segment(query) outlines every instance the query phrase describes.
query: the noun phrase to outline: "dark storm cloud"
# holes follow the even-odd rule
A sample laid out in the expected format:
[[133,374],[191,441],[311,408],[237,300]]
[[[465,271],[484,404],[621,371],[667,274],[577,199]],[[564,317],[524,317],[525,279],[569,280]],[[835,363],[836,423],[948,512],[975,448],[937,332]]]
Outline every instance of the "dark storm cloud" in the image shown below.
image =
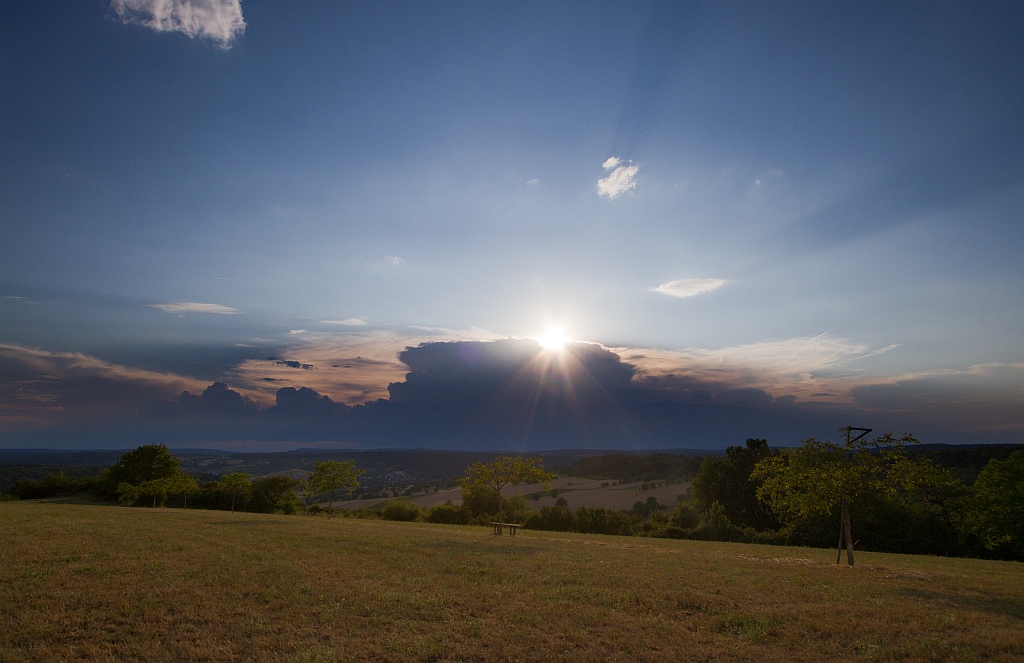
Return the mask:
[[[855,403],[801,402],[791,395],[773,396],[758,388],[686,375],[645,376],[615,353],[595,344],[570,343],[560,352],[544,351],[534,340],[504,340],[487,342],[435,342],[407,348],[398,356],[410,371],[388,387],[389,397],[351,407],[305,386],[279,388],[273,406],[263,407],[222,381],[197,394],[188,391],[143,405],[128,415],[96,418],[92,424],[41,430],[31,440],[72,435],[80,446],[128,446],[144,440],[175,443],[235,440],[307,442],[337,441],[367,447],[432,447],[465,449],[624,448],[712,448],[759,436],[785,446],[810,436],[833,437],[840,426],[865,424],[878,430],[916,433],[927,441],[966,441],[961,432],[973,426],[972,434],[1009,435],[1019,434],[1020,422],[1009,401],[992,408],[990,395],[1021,379],[1022,366],[988,365],[957,374],[915,377],[901,381],[853,388]],[[127,387],[92,396],[120,400]],[[934,405],[940,385],[942,395],[940,407]],[[92,388],[91,382],[64,388]]]

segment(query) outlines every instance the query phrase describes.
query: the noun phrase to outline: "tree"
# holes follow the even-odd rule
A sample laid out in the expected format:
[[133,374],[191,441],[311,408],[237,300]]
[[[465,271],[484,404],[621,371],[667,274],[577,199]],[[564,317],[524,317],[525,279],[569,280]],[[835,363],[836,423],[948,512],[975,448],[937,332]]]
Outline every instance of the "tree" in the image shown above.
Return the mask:
[[198,492],[199,486],[193,477],[181,471],[166,480],[168,483],[168,493],[173,494],[181,494],[183,497],[183,508],[187,510],[187,499],[188,495]]
[[327,518],[331,517],[336,492],[339,488],[350,492],[358,487],[358,475],[365,474],[364,470],[356,469],[354,460],[340,461],[329,461],[317,461],[314,471],[304,481],[304,490],[309,495],[317,495],[329,493],[329,505],[327,511]]
[[838,564],[844,540],[846,545],[848,565],[854,565],[854,558],[850,506],[865,492],[878,489],[893,489],[894,476],[889,473],[890,461],[905,458],[901,447],[918,441],[908,434],[897,439],[890,433],[871,441],[851,437],[849,429],[845,429],[846,439],[843,445],[811,438],[803,441],[801,446],[764,459],[755,466],[750,480],[763,482],[757,489],[757,496],[766,501],[782,518],[791,522],[796,519],[831,514],[838,506],[841,510],[840,551],[836,553]]
[[1024,559],[1024,452],[1017,451],[1004,461],[992,459],[979,475],[973,486],[973,497],[967,514],[968,528],[987,550],[1003,550],[1016,559]]
[[758,483],[750,480],[751,473],[758,462],[778,452],[770,448],[766,440],[750,438],[746,440],[745,446],[728,446],[724,459],[710,454],[705,457],[697,474],[690,484],[690,493],[697,506],[706,511],[713,503],[718,503],[726,515],[734,524],[762,530],[777,528],[777,522],[773,514],[764,502],[758,499],[757,493]]
[[122,455],[118,462],[103,471],[100,481],[100,490],[109,497],[120,497],[122,482],[136,486],[144,482],[168,478],[179,472],[180,461],[163,445],[150,444],[139,447]]
[[[465,476],[460,483],[465,501],[468,496],[493,490],[497,500],[498,524],[503,524],[504,501],[501,495],[501,488],[510,484],[514,486],[526,482],[545,483],[545,489],[550,490],[548,483],[555,475],[545,470],[539,457],[527,458],[512,456],[500,456],[486,464],[477,462],[467,468]],[[500,525],[498,529],[499,535],[501,531]]]
[[245,492],[251,488],[251,476],[246,473],[233,473],[221,476],[219,483],[223,489],[227,491],[231,494],[231,511],[234,512],[235,506],[236,496]]
[[250,510],[265,513],[271,513],[278,511],[288,514],[294,513],[298,502],[294,488],[300,484],[298,480],[286,475],[274,475],[255,479],[252,483],[252,495]]

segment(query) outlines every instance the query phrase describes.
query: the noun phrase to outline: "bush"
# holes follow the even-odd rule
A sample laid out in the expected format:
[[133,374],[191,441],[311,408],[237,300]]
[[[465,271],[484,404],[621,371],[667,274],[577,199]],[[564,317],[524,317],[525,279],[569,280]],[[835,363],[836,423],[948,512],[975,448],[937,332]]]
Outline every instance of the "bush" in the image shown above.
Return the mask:
[[630,536],[636,534],[642,524],[642,519],[624,512],[610,510],[599,507],[591,508],[581,507],[576,511],[577,531],[583,533],[605,534]]
[[14,483],[9,490],[10,495],[15,499],[37,499],[74,494],[97,487],[97,479],[89,477],[83,478],[66,476],[63,472],[49,474],[38,480],[28,479],[23,479]]
[[526,520],[524,526],[529,529],[549,531],[576,531],[577,525],[576,518],[572,511],[565,506],[556,506],[554,507],[542,507],[539,512],[532,513]]
[[685,501],[678,502],[670,520],[671,526],[681,529],[692,529],[696,527],[699,521],[699,515],[690,502]]
[[411,503],[405,499],[394,499],[387,502],[381,510],[381,517],[386,520],[397,521],[408,521],[406,522],[421,520],[424,513],[423,509]]
[[428,522],[438,524],[446,524],[465,525],[469,524],[471,517],[469,510],[448,500],[444,503],[434,505],[427,511],[425,519]]

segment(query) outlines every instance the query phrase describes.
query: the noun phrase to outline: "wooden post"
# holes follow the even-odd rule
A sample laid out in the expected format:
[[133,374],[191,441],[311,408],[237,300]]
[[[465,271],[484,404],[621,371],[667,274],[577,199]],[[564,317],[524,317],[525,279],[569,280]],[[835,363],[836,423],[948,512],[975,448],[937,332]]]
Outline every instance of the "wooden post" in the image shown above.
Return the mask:
[[[843,515],[841,515],[839,530],[839,537],[837,549],[837,553],[836,564],[840,564],[841,560],[841,556],[844,538]],[[845,514],[845,507],[846,503],[844,499],[843,503],[842,514]]]
[[844,499],[843,506],[843,527],[844,537],[846,541],[848,565],[853,566],[854,564],[854,556],[851,524],[849,510],[849,502]]

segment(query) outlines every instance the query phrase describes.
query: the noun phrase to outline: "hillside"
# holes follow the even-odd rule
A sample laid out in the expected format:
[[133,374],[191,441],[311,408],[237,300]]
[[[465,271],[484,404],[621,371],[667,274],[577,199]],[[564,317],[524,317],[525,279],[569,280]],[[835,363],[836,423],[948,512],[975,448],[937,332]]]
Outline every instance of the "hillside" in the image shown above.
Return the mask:
[[517,537],[493,538],[488,529],[352,519],[8,501],[0,508],[0,661],[36,661],[83,659],[158,661],[187,660],[383,661],[804,660],[1019,660],[1024,654],[1024,565],[1014,563],[862,553],[855,568],[834,565],[834,551],[686,541],[639,539],[522,531]]

